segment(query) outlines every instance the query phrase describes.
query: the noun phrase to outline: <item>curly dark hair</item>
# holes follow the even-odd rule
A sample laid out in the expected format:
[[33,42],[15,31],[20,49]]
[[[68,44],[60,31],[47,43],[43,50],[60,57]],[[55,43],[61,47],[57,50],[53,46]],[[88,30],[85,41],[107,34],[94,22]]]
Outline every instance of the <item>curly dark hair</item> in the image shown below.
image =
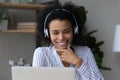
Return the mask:
[[[51,42],[50,38],[46,38],[45,36],[44,29],[44,25],[45,25],[48,30],[50,21],[57,19],[62,20],[68,20],[72,23],[72,27],[73,26],[77,25],[75,23],[75,21],[71,15],[71,14],[74,15],[74,16],[76,20],[76,22],[78,26],[78,32],[80,33],[76,34],[73,34],[74,36],[72,43],[74,45],[79,45],[81,44],[81,40],[84,40],[83,35],[85,29],[84,25],[86,21],[86,12],[84,7],[82,6],[77,6],[71,3],[66,3],[63,5],[59,3],[58,4],[50,5],[49,5],[45,8],[39,11],[37,11],[37,21],[36,36],[36,47],[45,46],[50,44]],[[55,12],[51,12],[54,11],[57,9],[64,9],[69,11],[70,13],[70,14],[63,11],[64,12],[59,11]],[[43,23],[45,23],[46,16],[50,13],[52,13],[49,17],[46,22],[46,24]],[[73,31],[74,33],[74,29],[73,27]]]

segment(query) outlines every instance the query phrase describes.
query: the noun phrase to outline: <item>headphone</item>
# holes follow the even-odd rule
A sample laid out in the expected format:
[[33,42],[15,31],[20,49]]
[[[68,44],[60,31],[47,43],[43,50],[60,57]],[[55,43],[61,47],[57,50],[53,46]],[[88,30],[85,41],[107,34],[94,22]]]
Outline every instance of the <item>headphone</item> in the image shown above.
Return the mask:
[[48,30],[46,26],[48,26],[46,24],[49,17],[52,13],[56,12],[61,10],[61,11],[65,12],[70,13],[73,18],[75,23],[74,30],[74,34],[78,34],[78,26],[77,21],[75,17],[69,10],[65,9],[56,9],[48,13],[45,19],[44,24],[44,34],[45,38],[49,38]]

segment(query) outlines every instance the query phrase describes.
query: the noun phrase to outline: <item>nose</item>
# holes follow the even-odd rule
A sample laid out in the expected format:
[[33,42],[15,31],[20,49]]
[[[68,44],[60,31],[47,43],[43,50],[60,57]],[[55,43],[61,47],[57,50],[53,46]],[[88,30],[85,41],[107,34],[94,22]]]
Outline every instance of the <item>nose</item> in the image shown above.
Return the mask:
[[64,40],[64,34],[62,33],[60,33],[58,37],[59,37],[59,40]]

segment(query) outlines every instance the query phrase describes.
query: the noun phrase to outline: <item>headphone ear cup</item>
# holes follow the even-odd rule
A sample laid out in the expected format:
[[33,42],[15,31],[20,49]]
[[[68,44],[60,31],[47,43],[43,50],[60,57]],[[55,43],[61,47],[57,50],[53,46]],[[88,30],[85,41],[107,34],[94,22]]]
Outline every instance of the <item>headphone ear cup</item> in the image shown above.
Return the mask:
[[76,23],[76,26],[74,28],[74,34],[78,34],[78,27]]
[[47,29],[44,29],[44,32],[45,38],[49,38],[48,31]]

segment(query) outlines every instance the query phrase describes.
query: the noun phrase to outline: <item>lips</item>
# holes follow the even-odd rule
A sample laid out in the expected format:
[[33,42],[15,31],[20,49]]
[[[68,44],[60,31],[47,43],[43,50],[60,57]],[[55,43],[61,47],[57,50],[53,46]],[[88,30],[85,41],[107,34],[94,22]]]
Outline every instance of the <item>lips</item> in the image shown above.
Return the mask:
[[57,42],[56,47],[59,48],[63,48],[61,49],[65,48],[63,49],[67,48],[67,42]]
[[62,46],[66,45],[66,42],[62,42],[58,43],[58,45]]

